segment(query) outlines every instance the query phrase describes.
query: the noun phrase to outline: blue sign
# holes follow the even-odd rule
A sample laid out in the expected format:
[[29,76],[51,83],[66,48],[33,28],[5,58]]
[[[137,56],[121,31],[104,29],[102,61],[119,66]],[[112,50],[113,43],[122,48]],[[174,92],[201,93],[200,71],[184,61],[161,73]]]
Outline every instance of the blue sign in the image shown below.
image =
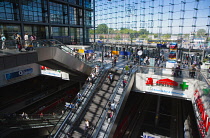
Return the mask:
[[103,41],[98,40],[98,43],[103,43]]
[[120,55],[131,55],[131,52],[121,51],[120,50]]
[[169,44],[171,45],[177,45],[177,43],[173,42],[171,43]]
[[92,50],[85,50],[85,53],[94,53],[94,51]]
[[5,74],[6,81],[7,80],[14,79],[15,78],[26,75],[31,74],[33,72],[33,68],[30,68],[26,69],[14,72]]
[[157,44],[157,48],[165,48],[168,47],[164,44]]

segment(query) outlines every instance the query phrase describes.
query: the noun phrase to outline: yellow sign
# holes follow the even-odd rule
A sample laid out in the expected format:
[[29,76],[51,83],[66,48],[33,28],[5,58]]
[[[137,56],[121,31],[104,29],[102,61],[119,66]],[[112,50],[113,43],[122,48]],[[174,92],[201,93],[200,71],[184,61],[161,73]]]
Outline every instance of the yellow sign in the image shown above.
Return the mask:
[[79,48],[78,53],[84,53],[84,49],[80,49]]
[[115,55],[119,55],[119,51],[112,51],[112,54]]

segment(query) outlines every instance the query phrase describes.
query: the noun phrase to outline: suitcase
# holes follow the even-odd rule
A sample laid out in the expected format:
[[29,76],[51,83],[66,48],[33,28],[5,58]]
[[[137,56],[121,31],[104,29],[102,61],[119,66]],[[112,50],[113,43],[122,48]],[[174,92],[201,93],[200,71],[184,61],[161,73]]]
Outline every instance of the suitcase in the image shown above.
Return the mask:
[[28,47],[24,50],[29,51],[31,50],[32,52],[34,50],[33,47]]
[[29,51],[31,50],[32,52],[34,49],[32,44],[29,44],[27,48],[24,50]]

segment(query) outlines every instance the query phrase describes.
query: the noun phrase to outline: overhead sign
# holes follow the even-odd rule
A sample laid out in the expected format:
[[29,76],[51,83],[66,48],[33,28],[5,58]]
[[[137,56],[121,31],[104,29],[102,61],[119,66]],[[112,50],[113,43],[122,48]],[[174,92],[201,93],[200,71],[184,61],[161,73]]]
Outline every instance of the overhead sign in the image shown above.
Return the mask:
[[147,87],[146,88],[147,91],[161,94],[172,95],[177,96],[186,97],[185,93],[182,91],[186,91],[184,90],[188,89],[188,84],[187,86],[186,82],[182,82],[179,86],[178,82],[172,80],[167,78],[165,79],[163,79],[157,80],[155,83],[153,78],[148,78],[145,83]]
[[86,50],[83,52],[88,53],[94,53],[94,51],[92,50]]
[[78,49],[78,53],[84,53],[84,49]]
[[57,77],[61,77],[61,73],[57,71],[51,70],[41,70],[41,74],[46,75]]
[[98,43],[103,43],[103,41],[98,40]]
[[143,138],[160,138],[160,136],[157,136],[149,133],[143,132]]
[[23,76],[25,76],[31,74],[33,72],[33,68],[29,68],[27,69],[21,70],[10,73],[5,74],[5,79],[8,80],[9,80]]

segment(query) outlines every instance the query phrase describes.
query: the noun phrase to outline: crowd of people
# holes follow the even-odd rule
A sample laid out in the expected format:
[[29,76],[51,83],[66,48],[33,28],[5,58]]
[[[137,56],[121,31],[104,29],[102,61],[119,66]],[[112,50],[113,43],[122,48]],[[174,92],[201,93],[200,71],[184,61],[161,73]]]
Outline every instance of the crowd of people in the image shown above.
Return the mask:
[[[16,33],[13,35],[13,39],[15,43],[15,48],[19,50],[21,52],[23,48],[27,51],[32,50],[33,50],[33,46],[35,46],[36,45],[35,40],[37,39],[35,35],[34,34],[30,35],[27,33],[24,35],[23,40],[20,34]],[[9,46],[6,45],[6,41],[7,39],[4,34],[1,34],[1,42],[2,40],[1,50],[7,49]]]

